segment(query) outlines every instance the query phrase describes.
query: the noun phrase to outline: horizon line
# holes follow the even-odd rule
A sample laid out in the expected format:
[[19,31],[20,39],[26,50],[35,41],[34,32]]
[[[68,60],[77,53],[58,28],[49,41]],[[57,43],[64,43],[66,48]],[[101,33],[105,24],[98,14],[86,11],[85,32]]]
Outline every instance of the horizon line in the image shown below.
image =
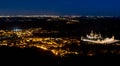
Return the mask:
[[37,14],[32,15],[34,14],[28,14],[30,15],[26,14],[28,15],[22,14],[20,15],[0,15],[0,17],[63,17],[61,16],[66,17],[85,17],[83,16],[88,17],[120,17],[120,16],[111,16],[107,15],[109,16],[105,15],[107,16],[103,15],[104,16],[98,15],[56,15],[52,14],[54,15],[50,14],[41,14],[35,15]]

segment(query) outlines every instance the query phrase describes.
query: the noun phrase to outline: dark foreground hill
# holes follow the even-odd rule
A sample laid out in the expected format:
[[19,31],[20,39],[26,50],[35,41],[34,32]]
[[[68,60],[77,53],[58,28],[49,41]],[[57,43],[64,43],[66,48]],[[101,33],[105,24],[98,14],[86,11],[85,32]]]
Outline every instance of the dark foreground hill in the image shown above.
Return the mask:
[[36,47],[29,48],[25,48],[23,49],[15,47],[9,47],[4,46],[0,47],[0,64],[19,64],[17,65],[24,64],[40,64],[44,65],[49,64],[57,64],[56,59],[56,58],[51,52],[42,50],[40,49],[34,48]]
[[102,65],[106,64],[110,65],[111,64],[119,64],[120,66],[119,60],[120,62],[120,56],[118,55],[113,55],[105,54],[107,55],[101,54],[101,55],[99,54],[95,56],[90,57],[88,56],[70,55],[66,57],[63,58],[59,57],[56,56],[51,53],[52,52],[41,50],[43,49],[38,49],[34,47],[30,48],[26,48],[22,49],[21,48],[11,47],[1,46],[0,49],[0,65],[4,65],[2,64],[7,65],[5,64],[13,65],[36,65],[34,66],[39,65],[51,65],[49,66],[54,65],[84,65],[89,64],[93,65],[93,64],[97,65],[102,64]]

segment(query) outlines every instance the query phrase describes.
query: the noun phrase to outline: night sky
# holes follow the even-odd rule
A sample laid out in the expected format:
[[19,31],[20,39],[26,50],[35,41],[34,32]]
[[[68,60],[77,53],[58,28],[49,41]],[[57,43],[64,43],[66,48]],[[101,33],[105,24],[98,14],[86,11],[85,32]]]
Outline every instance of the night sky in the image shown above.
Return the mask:
[[57,15],[85,15],[98,16],[96,15],[101,16],[120,16],[120,0],[0,0],[0,15],[21,15],[19,14],[28,15],[44,14]]

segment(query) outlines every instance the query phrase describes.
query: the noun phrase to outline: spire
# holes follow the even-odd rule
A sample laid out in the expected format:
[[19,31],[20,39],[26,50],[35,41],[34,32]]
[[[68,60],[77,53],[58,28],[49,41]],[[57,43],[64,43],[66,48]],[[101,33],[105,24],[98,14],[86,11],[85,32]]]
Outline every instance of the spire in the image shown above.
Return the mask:
[[101,39],[101,33],[99,31],[99,34],[98,34]]
[[94,34],[92,29],[90,35],[93,36]]
[[112,36],[112,39],[114,39],[114,36]]

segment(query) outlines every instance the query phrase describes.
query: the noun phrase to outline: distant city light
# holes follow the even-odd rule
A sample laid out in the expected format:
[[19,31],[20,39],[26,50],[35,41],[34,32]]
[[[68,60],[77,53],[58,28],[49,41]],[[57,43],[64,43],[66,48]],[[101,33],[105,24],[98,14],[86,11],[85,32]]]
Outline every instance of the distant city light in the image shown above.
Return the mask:
[[14,30],[12,31],[21,31],[23,29],[21,29],[17,27],[16,27],[12,29]]

